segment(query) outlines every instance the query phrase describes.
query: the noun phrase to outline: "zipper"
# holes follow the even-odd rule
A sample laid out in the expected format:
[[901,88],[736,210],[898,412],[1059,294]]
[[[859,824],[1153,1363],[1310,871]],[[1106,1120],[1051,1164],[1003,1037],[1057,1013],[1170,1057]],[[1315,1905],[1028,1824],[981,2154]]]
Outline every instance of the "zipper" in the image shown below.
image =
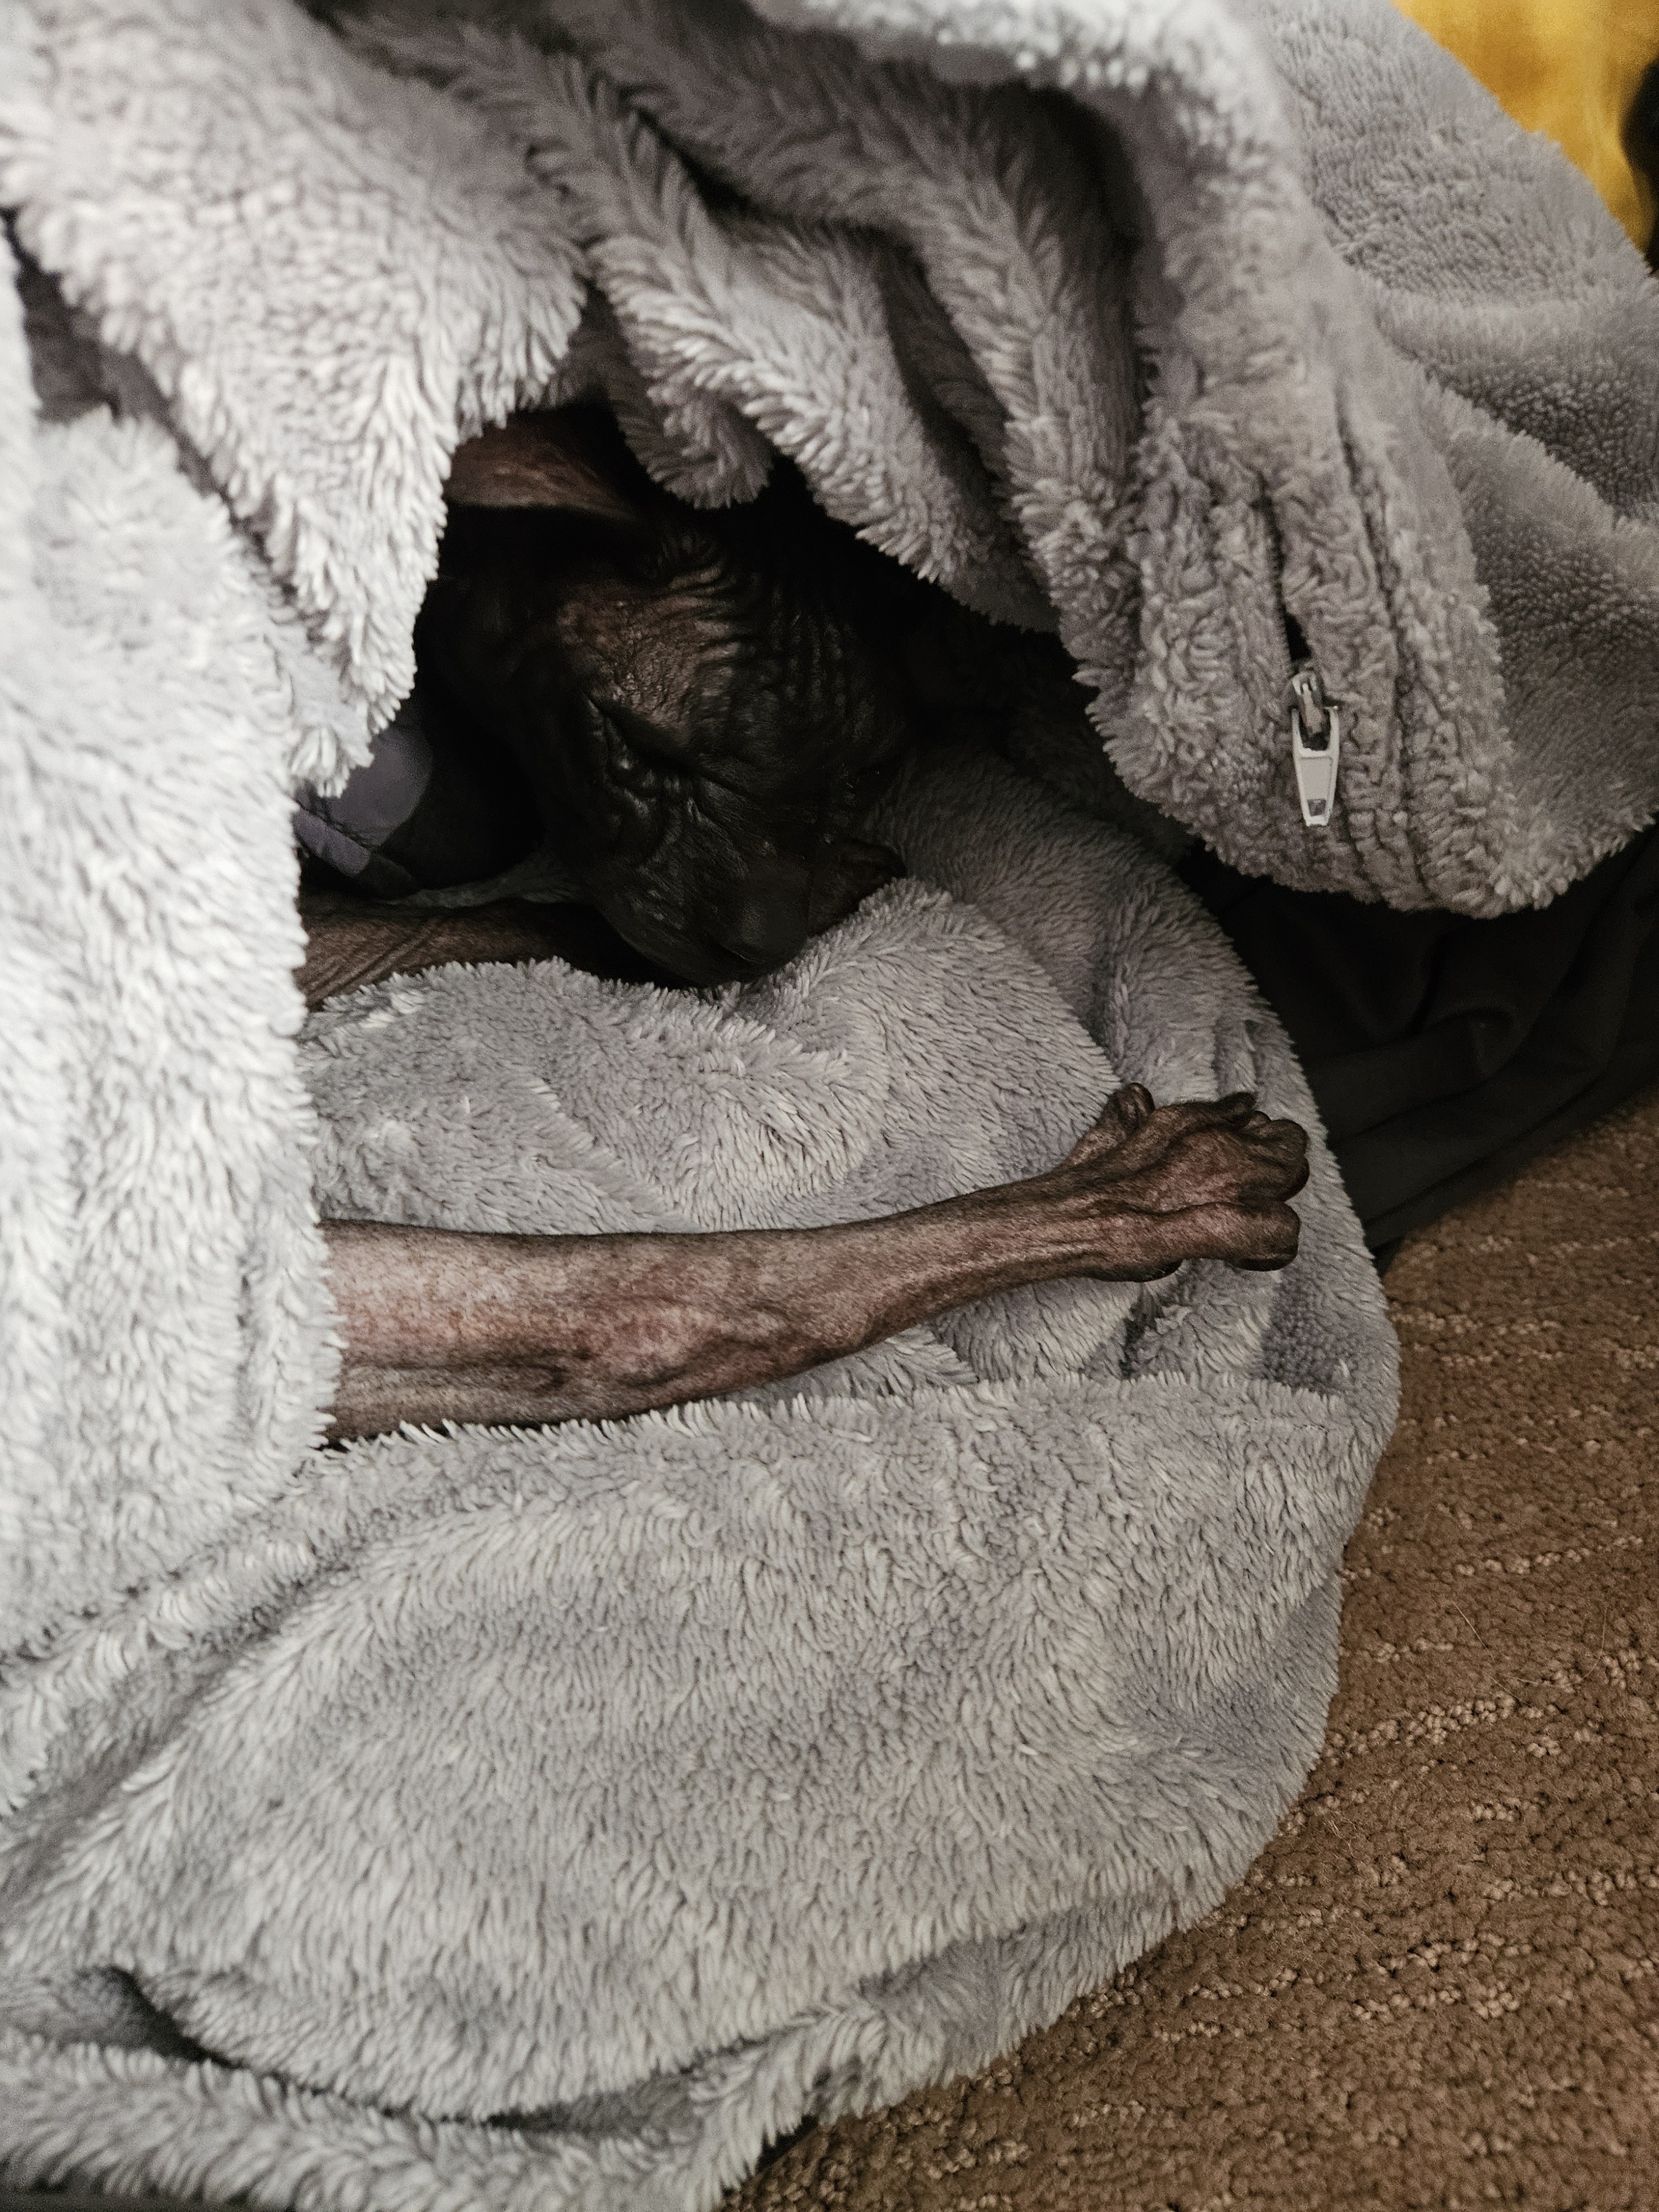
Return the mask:
[[1285,652],[1286,684],[1285,696],[1293,770],[1303,819],[1307,827],[1320,830],[1329,827],[1334,813],[1340,760],[1342,729],[1340,711],[1328,698],[1304,631],[1283,599],[1284,556],[1277,529],[1270,524],[1273,580],[1279,608]]
[[1299,624],[1286,610],[1284,620],[1291,665],[1287,689],[1289,727],[1293,766],[1303,818],[1308,828],[1328,828],[1333,815],[1340,767],[1342,732],[1340,710],[1327,696],[1321,677]]

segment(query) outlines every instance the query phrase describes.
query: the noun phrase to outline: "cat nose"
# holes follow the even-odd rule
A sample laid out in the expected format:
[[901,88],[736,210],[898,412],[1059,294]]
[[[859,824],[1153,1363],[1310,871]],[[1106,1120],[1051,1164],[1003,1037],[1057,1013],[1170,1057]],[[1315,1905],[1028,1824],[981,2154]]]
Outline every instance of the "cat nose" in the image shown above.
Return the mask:
[[808,936],[809,872],[802,863],[777,855],[756,856],[737,896],[716,914],[708,933],[722,950],[758,971],[779,966],[798,953]]

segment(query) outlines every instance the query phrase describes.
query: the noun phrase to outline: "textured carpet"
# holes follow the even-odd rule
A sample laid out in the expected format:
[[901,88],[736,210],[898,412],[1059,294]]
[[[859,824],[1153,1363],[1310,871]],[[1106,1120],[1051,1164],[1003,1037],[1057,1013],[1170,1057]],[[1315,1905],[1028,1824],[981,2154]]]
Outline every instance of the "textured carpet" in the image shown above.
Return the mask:
[[1659,1091],[1406,1243],[1387,1279],[1405,1352],[1405,1414],[1348,1555],[1341,1683],[1322,1761],[1267,1854],[1222,1907],[992,2069],[865,2119],[809,2132],[732,2201],[727,2211],[1188,2212],[1519,2205],[1532,2212],[1650,2212],[1659,2199]]

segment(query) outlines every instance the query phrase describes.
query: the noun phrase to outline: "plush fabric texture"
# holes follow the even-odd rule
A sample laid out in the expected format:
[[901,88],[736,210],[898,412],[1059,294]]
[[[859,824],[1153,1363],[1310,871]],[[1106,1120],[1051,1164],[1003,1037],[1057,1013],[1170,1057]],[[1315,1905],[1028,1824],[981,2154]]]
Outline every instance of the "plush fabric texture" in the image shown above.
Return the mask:
[[[19,7],[0,119],[0,191],[23,240],[111,343],[141,358],[339,678],[338,712],[316,717],[307,773],[324,788],[409,690],[410,621],[433,562],[446,456],[458,438],[514,404],[600,392],[665,483],[716,503],[754,490],[775,447],[801,464],[826,508],[990,615],[1055,623],[1094,692],[1097,725],[1123,779],[1245,872],[1411,906],[1493,912],[1550,897],[1652,817],[1659,795],[1655,709],[1659,293],[1591,185],[1384,0],[1103,0],[1043,12],[951,0],[774,0],[769,27],[728,0],[544,0],[447,27],[429,5],[354,24],[362,49],[413,75],[400,85],[291,9],[33,0]],[[1296,800],[1285,684],[1303,642],[1346,720],[1335,821],[1310,831]]]
[[[1217,1899],[1261,1846],[1316,1753],[1332,1679],[1339,1555],[1394,1414],[1393,1342],[1353,1218],[1316,1134],[1302,1258],[1279,1279],[1197,1267],[1144,1294],[1067,1287],[964,1314],[790,1391],[599,1429],[404,1435],[316,1453],[335,1360],[314,1206],[520,1228],[825,1218],[1048,1163],[1125,1079],[1170,1099],[1253,1086],[1272,1110],[1316,1120],[1293,1056],[1210,921],[1146,848],[969,757],[917,776],[886,823],[914,877],[751,995],[667,1000],[546,968],[388,986],[300,1030],[289,800],[339,782],[405,695],[454,444],[514,408],[599,392],[665,483],[708,501],[746,495],[783,451],[831,512],[990,617],[1054,623],[1087,672],[1121,775],[1244,864],[1412,904],[1514,905],[1582,871],[1651,811],[1646,650],[1648,282],[1591,192],[1382,6],[1248,18],[1213,0],[1071,14],[864,1],[769,27],[734,10],[576,6],[501,27],[329,27],[265,0],[29,0],[0,17],[0,199],[11,230],[0,331],[0,823],[7,1050],[0,1066],[8,1442],[0,1596],[0,2160],[15,2180],[64,2174],[322,2206],[705,2205],[804,2116],[860,2109],[981,2062]],[[1339,825],[1310,839],[1290,800],[1281,593],[1352,721]],[[1427,142],[1442,166],[1375,205],[1360,157]]]
[[[447,58],[426,6],[376,49],[458,89],[514,136],[572,212],[629,362],[606,380],[619,410],[643,380],[642,454],[691,496],[729,496],[753,478],[753,424],[801,462],[826,506],[884,545],[992,613],[1019,615],[1023,568],[1095,692],[1094,718],[1122,779],[1245,872],[1408,906],[1492,912],[1547,899],[1651,817],[1659,798],[1659,731],[1650,685],[1659,623],[1658,461],[1649,431],[1659,392],[1659,293],[1590,184],[1383,0],[1279,0],[1249,8],[1104,0],[1042,15],[934,0],[773,0],[767,30],[741,9],[658,0],[549,0],[503,11],[521,40],[460,25]],[[1338,818],[1327,833],[1306,829],[1295,795],[1286,706],[1288,615],[1346,720]],[[713,216],[664,140],[743,200],[742,213]],[[627,100],[627,152],[601,124],[614,85]],[[848,417],[879,426],[866,451],[848,451]],[[831,434],[821,399],[831,383],[849,395]],[[1075,105],[1034,106],[1025,88],[1063,90]],[[814,358],[816,390],[804,395],[795,362]]]
[[810,2131],[732,2202],[735,2212],[1146,2212],[1149,2207],[1271,2206],[1278,2212],[1467,2212],[1498,2204],[1645,2212],[1659,2199],[1655,2065],[1656,1795],[1659,1793],[1659,1459],[1653,1425],[1659,1352],[1659,1090],[1407,1243],[1387,1281],[1402,1350],[1402,1417],[1346,1556],[1340,1683],[1321,1760],[1266,1854],[1216,1911],[981,2074],[920,2092],[890,2110]]
[[1638,248],[1647,248],[1655,222],[1655,200],[1650,179],[1633,166],[1624,140],[1638,88],[1659,55],[1659,8],[1655,0],[1515,0],[1498,12],[1475,0],[1395,0],[1410,17],[1462,62],[1526,129],[1545,131],[1589,178]]
[[[594,1429],[405,1435],[317,1456],[277,1504],[18,1664],[5,1713],[15,1805],[5,1832],[0,2146],[16,2179],[58,2173],[331,2203],[509,2203],[533,2175],[553,2203],[706,2203],[805,2114],[860,2108],[983,2060],[1212,1901],[1260,1847],[1317,1747],[1330,1685],[1338,1556],[1394,1416],[1394,1353],[1378,1289],[1328,1153],[1316,1143],[1301,1259],[1281,1278],[1198,1267],[1150,1288],[1064,1284],[986,1304],[755,1399]],[[700,999],[600,982],[567,969],[444,970],[338,1000],[309,1023],[302,1058],[322,1127],[314,1169],[324,1207],[456,1225],[548,1230],[811,1221],[881,1211],[1047,1164],[1131,1072],[1168,1097],[1253,1085],[1273,1108],[1311,1118],[1304,1080],[1214,929],[1153,857],[994,767],[956,761],[901,795],[884,825],[916,869],[774,981]]]
[[[1652,1392],[1659,1336],[1659,1091],[1407,1243],[1388,1278],[1391,1314],[1402,1337],[1402,1416],[1346,1555],[1340,1684],[1322,1757],[1265,1854],[1213,1911],[978,2073],[923,2088],[890,2108],[808,2130],[730,2201],[732,2212],[1143,2212],[1148,2205],[1272,2204],[1277,2212],[1464,2212],[1502,2202],[1646,2212],[1659,2195],[1659,2147],[1653,2124],[1654,1795],[1659,1789],[1659,1595],[1650,1567],[1659,1523]],[[117,2212],[107,2197],[0,2197],[5,2212]]]

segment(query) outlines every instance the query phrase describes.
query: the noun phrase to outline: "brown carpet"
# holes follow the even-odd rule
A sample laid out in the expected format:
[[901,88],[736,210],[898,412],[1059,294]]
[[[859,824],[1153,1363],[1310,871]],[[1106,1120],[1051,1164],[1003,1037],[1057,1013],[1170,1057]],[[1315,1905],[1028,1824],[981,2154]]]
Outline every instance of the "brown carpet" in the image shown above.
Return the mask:
[[1405,1355],[1403,1419],[1347,1557],[1341,1681],[1322,1761],[1265,1856],[1218,1910],[994,2068],[869,2118],[811,2131],[729,2202],[726,2212],[1191,2212],[1517,2205],[1534,2212],[1659,2212],[1659,1093],[1650,1093],[1505,1188],[1408,1240],[1387,1279]]

